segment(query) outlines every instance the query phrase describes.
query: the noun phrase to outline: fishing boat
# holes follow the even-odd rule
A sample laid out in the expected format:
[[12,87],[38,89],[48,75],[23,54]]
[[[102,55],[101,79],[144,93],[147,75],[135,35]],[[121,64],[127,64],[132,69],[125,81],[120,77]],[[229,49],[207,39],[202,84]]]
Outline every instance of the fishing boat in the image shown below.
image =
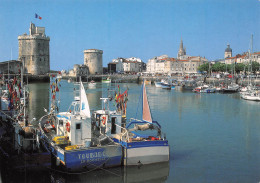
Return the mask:
[[[125,127],[126,112],[128,97],[128,89],[126,90],[122,93],[120,93],[120,88],[118,84],[118,90],[117,92],[115,91],[115,97],[114,95],[115,100],[113,100],[113,97],[110,92],[115,90],[112,90],[108,90],[109,94],[108,93],[108,98],[100,98],[102,101],[102,109],[94,111],[92,114],[92,127],[96,130],[100,131],[100,133],[105,134],[111,137],[113,137],[113,135],[118,134],[122,132],[122,127]],[[116,107],[115,109],[110,109],[109,103],[114,102],[112,101],[116,102],[112,105]]]
[[190,80],[185,80],[182,82],[183,86],[183,89],[186,90],[193,90],[194,88],[195,86],[196,88],[196,81],[194,80],[188,79]]
[[165,136],[161,130],[161,125],[157,121],[153,121],[152,118],[146,92],[145,84],[144,82],[142,89],[142,96],[143,100],[142,105],[142,120],[135,119],[131,119],[129,124],[124,128],[123,127],[123,132],[117,134],[113,136],[114,141],[119,143],[122,145],[124,153],[124,166],[149,164],[169,161],[169,146],[168,141]]
[[70,107],[67,112],[63,112],[55,113],[56,106],[52,104],[50,112],[41,118],[39,122],[40,134],[41,142],[44,146],[52,155],[55,160],[53,164],[56,168],[61,168],[62,170],[74,172],[77,171],[87,171],[96,169],[113,167],[121,165],[122,155],[122,148],[120,144],[116,143],[110,138],[104,134],[99,133],[96,131],[92,131],[90,109],[84,87],[80,80],[80,95],[75,97]]
[[171,89],[172,86],[170,84],[166,83],[161,83],[161,88],[166,89]]
[[239,86],[239,85],[235,83],[232,83],[226,87],[222,88],[220,92],[225,93],[234,93],[238,92],[240,87]]
[[8,90],[2,90],[1,95],[1,102],[0,106],[1,108],[0,109],[4,111],[7,111],[8,110],[8,106],[10,102],[9,103]]
[[162,79],[161,82],[161,88],[166,89],[171,89],[171,85],[172,86],[169,80],[168,78],[168,80]]
[[198,93],[215,93],[216,92],[216,88],[210,85],[201,85],[203,86],[199,86],[193,89],[192,91]]
[[29,123],[28,118],[28,116],[27,107],[25,99],[27,97],[25,97],[20,100],[24,101],[20,104],[20,107],[19,112],[14,123],[12,123],[14,128],[14,141],[16,142],[14,145],[15,150],[20,151],[27,152],[31,152],[29,153],[35,152],[39,150],[39,147],[37,143],[37,129],[31,123],[37,120],[34,117]]
[[105,78],[107,79],[102,79],[102,83],[111,83],[111,78],[109,77]]

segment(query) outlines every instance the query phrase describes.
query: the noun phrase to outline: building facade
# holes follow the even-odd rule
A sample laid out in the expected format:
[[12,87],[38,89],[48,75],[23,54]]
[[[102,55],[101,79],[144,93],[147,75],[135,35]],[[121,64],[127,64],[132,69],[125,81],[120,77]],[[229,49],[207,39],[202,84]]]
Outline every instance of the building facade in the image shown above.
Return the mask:
[[102,74],[103,72],[103,52],[102,50],[94,49],[87,49],[89,50],[84,50],[84,65],[86,65],[87,66],[89,70],[89,74]]
[[198,71],[198,67],[203,64],[209,61],[205,58],[198,56],[194,56],[192,57],[187,57],[185,60],[168,57],[166,58],[155,57],[155,58],[149,60],[147,64],[147,71],[148,73],[159,74],[166,74],[168,75],[181,73],[182,74],[186,74],[197,73]]
[[50,70],[50,58],[49,45],[50,39],[49,37],[45,35],[45,28],[43,27],[36,27],[35,24],[31,23],[30,26],[29,31],[29,35],[25,34],[18,36],[19,51],[19,55],[18,60],[22,61],[24,64],[25,73],[29,73],[33,75],[43,75],[49,72]]
[[62,76],[69,77],[74,77],[83,76],[87,76],[88,74],[88,68],[87,66],[83,64],[79,65],[80,64],[75,64],[73,68],[73,69],[67,71],[63,70],[61,71],[62,75]]
[[112,65],[115,65],[116,71],[118,73],[122,72],[129,73],[136,73],[144,71],[146,67],[146,65],[140,58],[132,57],[130,58],[121,58],[113,59],[111,63],[108,64],[108,71],[112,70]]

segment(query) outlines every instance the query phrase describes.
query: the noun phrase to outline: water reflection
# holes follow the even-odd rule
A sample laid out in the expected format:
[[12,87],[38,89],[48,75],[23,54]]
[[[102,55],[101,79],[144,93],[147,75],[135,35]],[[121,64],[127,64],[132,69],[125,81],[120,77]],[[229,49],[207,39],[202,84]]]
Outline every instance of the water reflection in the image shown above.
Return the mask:
[[88,173],[80,174],[63,174],[55,172],[50,172],[51,180],[51,182],[59,182],[63,183],[70,182],[96,182],[103,183],[101,182],[108,183],[106,182],[120,183],[124,182],[127,183],[131,183],[136,182],[134,183],[143,182],[165,182],[167,179],[169,175],[169,163],[158,163],[160,164],[145,165],[140,167],[136,166],[124,167],[115,168],[104,170],[92,171]]
[[30,122],[33,118],[40,119],[45,113],[43,109],[44,108],[48,109],[49,107],[49,83],[34,83],[28,85],[30,93],[29,96],[29,107],[28,105],[29,113],[29,120]]

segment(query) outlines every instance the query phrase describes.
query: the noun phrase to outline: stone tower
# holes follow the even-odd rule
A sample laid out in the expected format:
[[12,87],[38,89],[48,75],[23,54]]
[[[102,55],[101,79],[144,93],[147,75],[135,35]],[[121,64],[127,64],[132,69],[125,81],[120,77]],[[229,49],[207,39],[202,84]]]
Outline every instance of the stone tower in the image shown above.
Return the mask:
[[183,46],[183,42],[181,38],[181,40],[180,47],[178,53],[177,58],[181,58],[179,57],[186,55],[186,47],[184,50]]
[[84,65],[86,65],[87,66],[89,70],[89,74],[102,74],[103,72],[103,60],[102,58],[103,52],[102,50],[94,49],[87,49],[89,50],[84,50]]
[[227,44],[227,48],[225,49],[224,58],[227,58],[232,57],[232,49],[231,49],[229,44]]
[[24,63],[25,73],[29,73],[33,75],[40,75],[48,73],[50,70],[50,63],[49,44],[50,38],[45,35],[45,28],[43,27],[36,27],[35,24],[31,23],[30,26],[29,31],[29,35],[25,34],[18,36],[19,48],[19,56],[18,60],[20,60]]

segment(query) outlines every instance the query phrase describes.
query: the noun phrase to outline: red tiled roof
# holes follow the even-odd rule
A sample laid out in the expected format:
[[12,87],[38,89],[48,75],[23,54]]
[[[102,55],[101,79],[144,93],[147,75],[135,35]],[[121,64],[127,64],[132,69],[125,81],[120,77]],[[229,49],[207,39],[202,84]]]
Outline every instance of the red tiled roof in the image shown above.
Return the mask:
[[257,52],[253,53],[253,55],[259,55],[260,53],[260,52]]
[[167,57],[169,58],[164,58],[158,60],[165,61],[176,61],[176,59],[175,58]]

